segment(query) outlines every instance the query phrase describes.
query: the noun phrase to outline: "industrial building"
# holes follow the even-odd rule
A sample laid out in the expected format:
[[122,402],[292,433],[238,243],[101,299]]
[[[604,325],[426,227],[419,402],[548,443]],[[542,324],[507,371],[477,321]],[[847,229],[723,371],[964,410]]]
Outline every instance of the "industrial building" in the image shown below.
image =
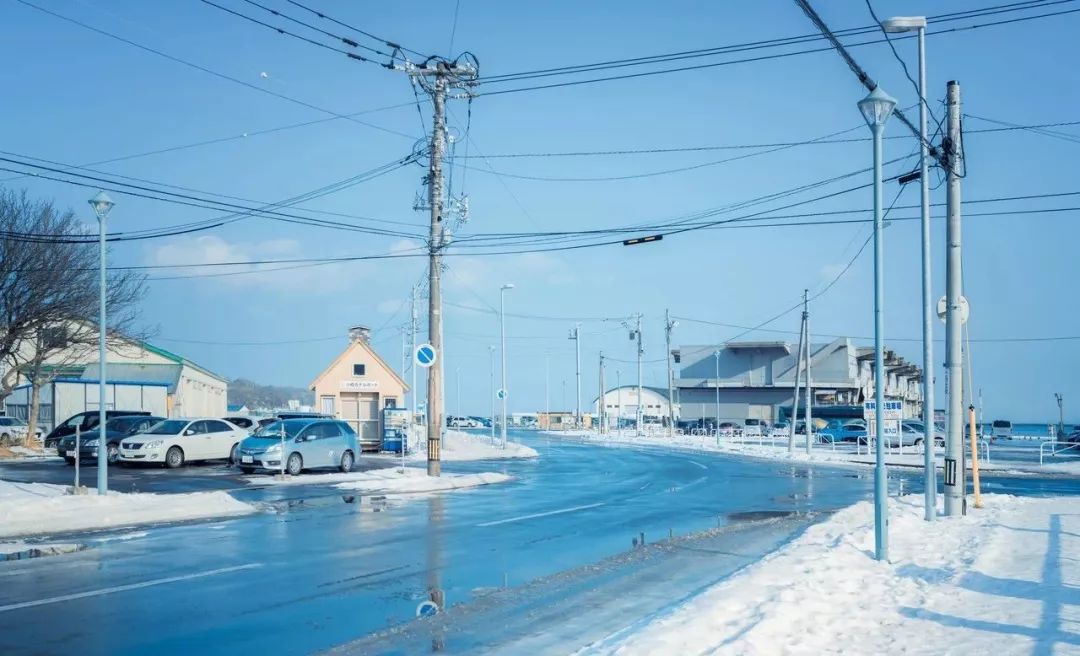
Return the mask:
[[[171,417],[198,416],[226,416],[228,380],[200,366],[184,357],[142,341],[110,334],[106,351],[106,409],[131,410],[145,410]],[[46,431],[73,414],[99,408],[100,363],[98,349],[80,345],[52,355],[44,364],[45,379],[40,392],[38,416],[39,425]],[[29,414],[31,385],[27,382],[17,387],[4,402],[6,414],[26,419]]]
[[[678,367],[675,386],[681,421],[730,421],[742,424],[747,419],[758,419],[773,423],[790,416],[795,383],[798,344],[785,341],[747,341],[713,345],[684,346],[672,352]],[[810,364],[814,406],[821,409],[819,416],[843,416],[856,413],[861,416],[861,402],[873,397],[873,348],[856,346],[850,338],[838,338],[828,342],[810,344]],[[905,417],[918,417],[922,409],[921,386],[922,370],[886,349],[886,396],[903,400]],[[800,394],[800,409],[804,404],[805,388]]]
[[[606,391],[603,397],[603,416],[607,428],[616,428],[622,425],[630,425],[636,422],[638,407],[642,408],[643,422],[647,424],[658,424],[667,425],[670,415],[670,402],[667,389],[646,386],[642,387],[640,401],[638,395],[637,385],[625,385]],[[594,399],[593,404],[597,416],[601,416],[600,399]],[[679,416],[679,409],[676,403],[675,415],[677,421]]]

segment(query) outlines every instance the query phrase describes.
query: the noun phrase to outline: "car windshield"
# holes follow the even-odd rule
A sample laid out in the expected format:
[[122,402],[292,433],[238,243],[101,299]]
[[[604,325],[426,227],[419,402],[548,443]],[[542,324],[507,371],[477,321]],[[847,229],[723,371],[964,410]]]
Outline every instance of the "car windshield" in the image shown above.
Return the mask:
[[137,423],[146,419],[146,417],[138,416],[129,416],[127,417],[119,417],[108,420],[106,424],[107,431],[126,432]]
[[295,438],[301,430],[311,423],[306,421],[285,420],[287,421],[276,421],[261,427],[253,433],[254,437],[274,438],[280,439],[283,426],[287,438]]
[[153,426],[150,430],[146,431],[147,434],[162,435],[177,435],[190,423],[186,420],[164,420]]

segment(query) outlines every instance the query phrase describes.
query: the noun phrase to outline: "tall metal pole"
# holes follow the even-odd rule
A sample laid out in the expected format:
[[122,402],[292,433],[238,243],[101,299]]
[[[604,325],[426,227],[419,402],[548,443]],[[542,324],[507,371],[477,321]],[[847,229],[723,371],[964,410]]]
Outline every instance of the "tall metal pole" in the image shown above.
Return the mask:
[[500,328],[501,350],[501,389],[503,393],[501,401],[501,413],[502,417],[501,426],[501,433],[502,445],[505,450],[507,439],[507,398],[508,394],[506,378],[507,355],[506,348],[505,323],[505,293],[508,289],[512,289],[514,285],[504,284],[500,289]]
[[545,414],[550,418],[550,354],[545,352]]
[[104,192],[100,192],[89,201],[94,210],[99,222],[100,273],[99,278],[99,417],[98,428],[100,435],[97,453],[97,486],[99,495],[106,495],[108,490],[107,477],[108,461],[105,428],[107,421],[107,374],[106,351],[107,320],[106,313],[107,280],[106,276],[107,260],[106,238],[107,226],[107,216],[113,205],[111,200]]
[[621,371],[617,369],[616,371],[617,389],[617,417],[616,426],[619,436],[621,436],[622,403]]
[[[1055,393],[1055,398],[1059,411],[1059,422],[1057,432],[1058,435],[1064,437],[1063,405],[1063,396],[1059,393]],[[980,391],[980,407],[981,405],[981,389]]]
[[576,372],[575,376],[576,380],[576,398],[575,427],[579,428],[583,426],[583,420],[581,406],[581,373],[580,350],[580,330],[581,324],[577,323],[570,334],[575,343]]
[[[875,442],[874,502],[875,508],[875,556],[878,561],[888,561],[887,504],[887,476],[884,457],[884,387],[883,322],[882,308],[883,304],[882,179],[882,140],[883,124],[876,123],[871,126],[873,132],[874,196],[874,314]],[[808,424],[806,439],[810,440],[810,428]]]
[[796,358],[796,369],[792,410],[790,418],[789,437],[788,447],[789,455],[794,455],[795,446],[794,446],[798,413],[799,392],[800,392],[803,358],[804,338],[806,325],[805,316],[801,320],[800,327],[798,347]]
[[720,415],[720,396],[719,373],[719,361],[721,352],[718,348],[714,353],[715,367],[715,420],[714,429],[718,432],[715,434],[719,435],[718,431]]
[[496,422],[495,405],[496,396],[495,381],[495,354],[496,348],[493,344],[489,346],[490,364],[490,387],[491,407],[490,418],[491,416],[490,434],[491,442],[494,443],[495,437],[495,426]]
[[642,316],[639,312],[637,316],[636,328],[637,346],[637,400],[636,423],[636,430],[638,435],[643,435],[643,419],[644,415],[643,400],[642,361],[644,351],[643,348],[643,340],[641,330]]
[[599,386],[598,409],[597,414],[599,425],[598,429],[601,434],[606,433],[606,412],[604,370],[604,357],[601,351],[599,357]]
[[925,26],[918,30],[921,150],[920,163],[922,248],[923,343],[923,414],[924,436],[924,515],[926,521],[933,521],[936,516],[936,468],[934,458],[934,404],[933,316],[934,312],[932,304],[931,251],[930,196],[928,168],[928,128],[926,90],[925,40]]
[[813,398],[811,365],[812,361],[811,338],[809,327],[808,296],[808,290],[804,289],[804,300],[803,319],[805,338],[806,363],[805,392],[805,424],[806,442],[805,451],[808,456],[811,452],[811,446],[813,438],[813,429],[812,412]]
[[675,427],[675,404],[673,378],[673,358],[671,344],[671,339],[672,331],[676,324],[671,321],[669,310],[665,310],[666,355],[668,392],[668,436],[673,438]]
[[944,508],[946,517],[966,513],[966,493],[963,445],[964,434],[962,353],[960,303],[962,291],[961,253],[961,193],[959,172],[960,146],[960,90],[957,81],[949,81],[947,87],[948,128],[947,133],[947,232],[946,289],[946,367],[948,374],[948,426],[945,461]]

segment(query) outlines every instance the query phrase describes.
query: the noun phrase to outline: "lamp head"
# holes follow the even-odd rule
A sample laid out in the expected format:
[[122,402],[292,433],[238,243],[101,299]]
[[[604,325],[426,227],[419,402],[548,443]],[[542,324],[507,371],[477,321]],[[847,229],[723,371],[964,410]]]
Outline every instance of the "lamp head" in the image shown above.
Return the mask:
[[115,204],[107,194],[103,191],[101,191],[88,201],[99,218],[106,216]]
[[892,33],[900,33],[919,30],[925,28],[927,24],[926,16],[901,16],[885,19],[881,24],[885,32]]
[[509,290],[514,289],[515,285],[511,283],[507,283],[502,285],[500,289],[503,290]]
[[880,86],[876,86],[864,99],[858,102],[858,106],[866,122],[871,128],[883,126],[889,119],[896,105],[897,101],[882,90]]

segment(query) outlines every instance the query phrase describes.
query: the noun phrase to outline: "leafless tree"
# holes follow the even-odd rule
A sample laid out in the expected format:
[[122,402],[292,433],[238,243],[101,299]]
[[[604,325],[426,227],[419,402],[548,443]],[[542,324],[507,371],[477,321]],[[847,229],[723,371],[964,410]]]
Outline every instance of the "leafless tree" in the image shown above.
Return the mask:
[[[88,232],[70,210],[60,211],[49,201],[32,200],[26,194],[3,189],[0,193],[0,374],[0,403],[23,381],[31,383],[31,406],[27,419],[32,437],[36,428],[40,387],[52,377],[57,365],[65,364],[65,354],[74,359],[90,354],[98,338],[99,258],[95,233]],[[138,304],[144,293],[144,276],[128,271],[110,273],[107,286],[108,328],[109,333],[131,334],[138,314]]]

